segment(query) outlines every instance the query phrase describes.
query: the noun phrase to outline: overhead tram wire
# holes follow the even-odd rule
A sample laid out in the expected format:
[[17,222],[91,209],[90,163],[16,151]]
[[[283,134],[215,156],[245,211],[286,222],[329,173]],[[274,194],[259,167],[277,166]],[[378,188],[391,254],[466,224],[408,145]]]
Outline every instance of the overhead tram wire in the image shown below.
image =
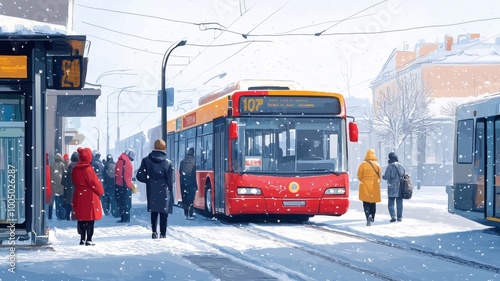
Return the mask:
[[253,31],[257,28],[262,24],[268,20],[278,12],[282,10],[289,2],[291,0],[287,0],[281,7],[272,13],[265,19],[258,24],[248,32],[246,34],[242,34],[243,38],[247,39],[247,35]]
[[220,23],[199,23],[184,21],[171,19],[157,16],[143,14],[130,12],[120,11],[112,9],[101,8],[95,7],[79,4],[76,5],[85,8],[103,11],[114,13],[129,15],[141,17],[145,17],[160,20],[183,24],[194,25],[198,26],[201,24],[217,24],[223,27],[225,26],[218,24]]
[[[465,21],[453,23],[443,24],[429,25],[382,31],[362,32],[346,32],[326,33],[322,33],[339,24],[341,22],[355,18],[351,17],[372,7],[388,0],[383,1],[375,4],[338,22],[334,25],[320,32],[322,36],[351,35],[359,35],[366,34],[364,35],[378,34],[407,31],[419,29],[431,28],[446,27],[478,22],[500,20],[500,17],[487,18]],[[232,24],[227,28],[217,23],[199,23],[176,20],[143,14],[119,11],[109,9],[93,7],[80,4],[75,4],[85,8],[125,14],[139,16],[180,23],[199,26],[209,24],[216,24],[221,26],[224,28],[210,28],[210,30],[219,30],[224,32],[240,35],[244,34],[242,32],[234,31],[228,29]],[[293,36],[317,36],[318,33],[279,33],[277,34],[245,34],[249,37],[251,36],[258,37],[270,37]],[[310,27],[306,25],[306,27],[294,29],[296,30]],[[245,13],[252,9],[255,5],[250,8]],[[235,22],[241,18],[240,16]]]
[[[83,24],[85,24],[98,28],[110,31],[111,32],[120,34],[144,40],[161,43],[173,43],[173,41],[164,40],[156,39],[140,36],[134,34],[123,32],[108,28],[97,25],[82,21]],[[231,46],[235,45],[246,44],[249,42],[260,43],[258,42],[268,43],[273,41],[267,40],[254,40],[252,41],[244,41],[236,42],[221,44],[214,45],[212,44],[207,45],[205,44],[191,44],[187,43],[186,45],[197,47],[220,47]],[[103,40],[107,40],[96,36],[94,36],[90,34],[89,36],[92,36]],[[128,47],[127,46],[122,44],[120,46],[124,47]],[[172,57],[180,57],[182,56],[178,56],[172,55]],[[160,54],[160,53],[153,53],[156,54]],[[163,53],[161,53],[161,55],[163,55]],[[190,56],[185,56],[188,57]]]
[[[201,55],[202,55],[207,48],[205,48],[189,61],[188,65],[185,67],[175,75],[171,78],[174,79],[179,75],[194,61]],[[232,22],[228,27],[228,28],[235,24],[238,21],[247,13],[255,7],[260,0],[254,3],[254,4],[239,17]],[[227,28],[223,29],[225,30],[219,30],[222,32],[214,38],[210,43],[209,46],[212,46],[212,43],[216,41],[225,31],[226,33]],[[192,81],[188,83],[189,85]],[[202,74],[206,72],[206,71],[202,73]]]
[[[202,75],[219,65],[228,60],[245,49],[245,48],[249,46],[251,44],[248,44],[222,61],[212,66],[201,73],[185,85],[186,86],[190,85],[191,83]],[[282,6],[272,13],[265,19],[258,24],[251,30],[248,33],[252,32],[254,30],[263,23],[267,21],[267,20],[278,12],[286,6],[290,0],[286,1]],[[182,70],[176,75],[173,78],[177,77],[181,72],[185,70],[185,68]],[[247,12],[257,4],[254,4],[250,9],[245,12]],[[193,62],[191,60],[188,65]],[[241,17],[237,19],[238,21]],[[233,23],[231,25],[235,23],[233,21]],[[243,37],[246,39],[244,35]]]
[[[279,33],[277,34],[288,34],[298,30],[304,29],[312,27],[316,27],[316,26],[328,24],[333,22],[338,23],[342,20],[329,20],[331,21],[322,22],[306,26],[299,27],[291,30]],[[344,19],[341,21],[354,20],[375,15],[377,14],[375,13],[369,13],[371,14],[362,15],[357,17],[353,17],[348,19]]]
[[[493,18],[487,18],[465,21],[453,23],[421,26],[390,30],[366,32],[347,32],[325,33],[321,33],[321,36],[338,36],[359,35],[363,34],[365,35],[401,32],[419,29],[446,27],[478,22],[500,20],[500,17],[495,17]],[[180,23],[191,24],[200,26],[199,23],[195,23],[175,20],[142,14],[125,12],[100,8],[91,7],[86,5],[76,4],[86,8],[126,14],[151,18]],[[317,33],[288,33],[282,34],[247,34],[246,37],[274,37],[307,36],[317,36]],[[99,36],[88,35],[123,47],[140,51],[160,55],[164,55],[162,54],[143,50],[131,47],[98,37]],[[230,27],[242,17],[240,17],[232,23],[228,28],[218,29],[223,33],[231,33],[237,35],[242,35],[242,32],[233,31],[228,29]],[[181,74],[192,62],[206,50],[206,49],[197,55],[185,65],[184,69],[174,76],[174,78]],[[205,47],[218,46],[227,46],[227,44],[221,45],[213,45],[209,45],[201,46]],[[323,32],[339,24],[340,22],[322,31]],[[352,16],[341,21],[352,20]],[[245,14],[257,4],[257,1],[252,7],[245,12]],[[228,45],[244,44],[244,42],[239,43],[233,43]],[[194,46],[200,46],[201,45],[188,44]],[[254,42],[266,42],[264,41],[251,41]],[[213,40],[214,42],[220,35]],[[210,28],[216,30],[218,28]],[[380,4],[380,2],[374,5]],[[357,86],[357,83],[353,86]],[[360,84],[365,82],[360,82]]]
[[[454,26],[468,24],[472,23],[479,22],[493,21],[500,20],[500,17],[495,17],[491,18],[485,18],[459,22],[443,24],[426,25],[420,26],[397,29],[377,31],[362,32],[344,32],[324,33],[320,36],[337,36],[360,35],[374,35],[378,34],[391,33],[402,32],[421,29],[436,28]],[[280,33],[278,34],[248,34],[247,37],[281,37],[304,36],[316,36],[315,33],[290,33],[286,34]],[[230,32],[236,34],[241,34],[241,32],[233,31],[227,31],[225,32]]]
[[333,25],[322,31],[314,34],[316,35],[314,36],[320,36],[325,32],[332,28],[349,19],[363,12],[372,8],[388,1],[389,0],[383,0],[366,8],[351,15],[341,20]]
[[248,44],[237,51],[230,56],[225,59],[222,61],[212,66],[201,73],[195,77],[189,82],[186,85],[185,83],[185,87],[189,86],[191,83],[201,76],[217,66],[225,62],[234,56],[242,51],[252,43],[248,43]]

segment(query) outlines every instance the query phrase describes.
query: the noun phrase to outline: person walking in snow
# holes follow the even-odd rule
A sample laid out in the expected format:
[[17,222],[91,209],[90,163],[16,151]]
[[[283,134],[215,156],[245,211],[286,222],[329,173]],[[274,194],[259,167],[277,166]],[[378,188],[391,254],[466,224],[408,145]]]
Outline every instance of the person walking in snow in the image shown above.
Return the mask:
[[104,189],[91,164],[92,158],[92,151],[88,148],[80,148],[77,149],[79,160],[73,168],[71,177],[74,185],[73,204],[73,216],[78,222],[77,226],[80,236],[80,245],[92,246],[95,245],[92,241],[94,230],[94,222],[102,218],[102,208],[100,198],[104,193]]
[[131,149],[127,149],[125,152],[120,155],[116,163],[115,170],[115,194],[117,202],[118,208],[121,218],[118,222],[121,223],[130,223],[130,215],[133,184],[132,181],[133,169],[132,162],[135,156],[135,151]]
[[[384,180],[387,180],[388,188],[387,186],[388,200],[388,208],[391,218],[389,222],[402,221],[403,207],[403,202],[402,191],[400,187],[400,181],[402,177],[405,173],[405,168],[402,164],[398,162],[398,157],[394,152],[390,152],[388,156],[389,160],[388,161],[389,165],[387,167],[383,177]],[[396,201],[396,212],[394,207]]]
[[151,214],[152,239],[158,238],[157,227],[158,215],[160,218],[160,238],[166,238],[168,214],[173,212],[173,207],[171,203],[171,197],[173,186],[173,165],[166,155],[166,145],[164,141],[158,138],[154,143],[154,149],[148,156],[142,159],[141,164],[136,174],[136,178],[137,180],[146,184],[147,204],[147,209]]
[[184,212],[186,219],[194,219],[193,214],[193,203],[195,194],[197,190],[196,173],[196,164],[194,154],[194,148],[190,147],[187,152],[184,159],[180,162],[179,169],[180,183],[182,199],[183,206]]
[[363,207],[367,223],[365,224],[369,227],[374,220],[376,212],[376,203],[381,202],[380,179],[381,181],[381,169],[377,158],[373,149],[369,149],[367,152],[363,162],[360,165],[357,172],[357,176],[359,181],[359,200],[363,202]]

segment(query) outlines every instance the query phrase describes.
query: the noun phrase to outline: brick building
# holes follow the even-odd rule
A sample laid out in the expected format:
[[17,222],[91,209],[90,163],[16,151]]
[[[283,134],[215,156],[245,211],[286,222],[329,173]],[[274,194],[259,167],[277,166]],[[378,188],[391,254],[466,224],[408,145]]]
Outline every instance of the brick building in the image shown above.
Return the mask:
[[[450,35],[445,35],[442,43],[437,42],[431,43],[422,41],[415,45],[413,51],[404,43],[402,50],[394,49],[379,74],[371,84],[374,108],[382,91],[390,91],[398,95],[396,80],[409,75],[417,76],[422,86],[428,88],[433,101],[429,108],[437,125],[423,133],[408,137],[397,151],[400,161],[407,166],[419,185],[447,185],[451,180],[452,173],[451,164],[453,153],[453,137],[454,107],[466,99],[486,93],[500,92],[500,37],[496,38],[493,43],[487,42],[491,38],[481,38],[479,33],[457,35],[456,39]],[[379,143],[380,162],[385,164],[390,148],[381,146],[379,136],[372,135],[371,143]]]

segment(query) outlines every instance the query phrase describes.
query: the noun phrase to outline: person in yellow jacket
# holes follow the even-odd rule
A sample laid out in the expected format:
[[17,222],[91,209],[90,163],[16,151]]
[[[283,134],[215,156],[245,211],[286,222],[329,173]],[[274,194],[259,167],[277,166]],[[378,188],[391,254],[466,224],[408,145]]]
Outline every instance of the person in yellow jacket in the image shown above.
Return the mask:
[[359,182],[359,200],[363,202],[363,206],[366,217],[367,222],[366,226],[370,226],[374,220],[376,211],[376,203],[381,202],[380,179],[381,181],[381,169],[377,158],[373,149],[369,149],[367,152],[363,162],[360,165],[358,169],[357,175]]

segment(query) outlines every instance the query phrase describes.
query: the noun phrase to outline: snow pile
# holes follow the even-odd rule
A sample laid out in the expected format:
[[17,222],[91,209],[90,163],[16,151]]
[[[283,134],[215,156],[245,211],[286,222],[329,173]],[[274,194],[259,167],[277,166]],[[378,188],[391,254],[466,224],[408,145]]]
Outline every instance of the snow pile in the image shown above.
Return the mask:
[[20,35],[43,34],[67,34],[66,26],[45,23],[13,17],[8,16],[0,15],[0,34],[13,34]]

